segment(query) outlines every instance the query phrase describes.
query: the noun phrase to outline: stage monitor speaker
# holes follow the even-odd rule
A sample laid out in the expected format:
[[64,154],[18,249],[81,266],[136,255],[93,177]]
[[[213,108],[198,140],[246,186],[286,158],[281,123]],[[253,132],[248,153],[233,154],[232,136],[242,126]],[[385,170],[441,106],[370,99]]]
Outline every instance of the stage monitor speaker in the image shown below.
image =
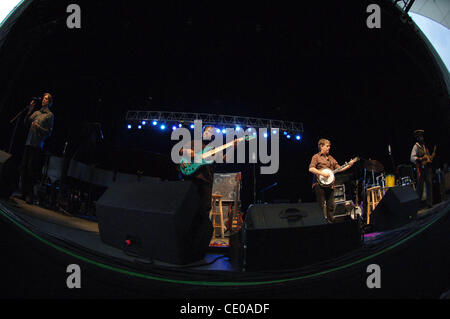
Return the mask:
[[[298,204],[276,204],[254,205],[249,208],[245,220],[245,226],[242,234],[244,247],[244,268],[249,271],[292,269],[338,257],[360,246],[362,241],[359,221],[348,218],[339,222],[330,224],[325,220],[324,215],[317,203],[300,203]],[[239,256],[237,252],[232,252],[233,256]]]
[[383,231],[397,228],[406,224],[416,218],[420,200],[415,190],[409,185],[407,186],[398,186],[389,188],[386,193],[370,216],[371,223],[373,226],[374,231]]
[[200,211],[198,190],[192,182],[182,181],[161,181],[156,178],[150,181],[140,182],[116,183],[107,189],[97,202],[96,211],[99,223],[100,236],[103,242],[135,255],[174,264],[185,264],[199,260],[203,258],[209,245],[212,234],[212,226],[207,212]]
[[15,157],[8,153],[0,150],[0,198],[9,198],[12,194],[14,190],[18,187],[19,177],[19,166],[18,161]]

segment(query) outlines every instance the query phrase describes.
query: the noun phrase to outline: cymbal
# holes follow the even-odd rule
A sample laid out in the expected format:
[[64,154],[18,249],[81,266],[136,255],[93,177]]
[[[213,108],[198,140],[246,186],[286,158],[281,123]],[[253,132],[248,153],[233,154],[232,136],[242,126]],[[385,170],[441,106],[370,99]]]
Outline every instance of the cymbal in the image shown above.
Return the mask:
[[374,170],[373,171],[376,173],[380,173],[384,171],[384,167],[379,161],[375,160],[367,160],[366,162],[365,160],[363,167],[370,171]]

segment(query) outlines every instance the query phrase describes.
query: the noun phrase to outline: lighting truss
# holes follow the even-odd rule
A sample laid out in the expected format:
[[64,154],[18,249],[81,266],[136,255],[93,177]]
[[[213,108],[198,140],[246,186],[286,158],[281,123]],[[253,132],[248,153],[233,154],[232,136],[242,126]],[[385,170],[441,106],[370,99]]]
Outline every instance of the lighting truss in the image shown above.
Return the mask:
[[129,111],[127,111],[126,120],[128,123],[145,121],[150,123],[153,121],[168,123],[166,122],[172,122],[181,123],[186,125],[192,123],[196,120],[202,120],[202,124],[224,127],[229,127],[233,126],[257,128],[278,128],[283,131],[298,132],[296,133],[303,134],[303,123],[279,120],[259,118],[239,116],[223,115],[200,113],[177,112],[157,111]]

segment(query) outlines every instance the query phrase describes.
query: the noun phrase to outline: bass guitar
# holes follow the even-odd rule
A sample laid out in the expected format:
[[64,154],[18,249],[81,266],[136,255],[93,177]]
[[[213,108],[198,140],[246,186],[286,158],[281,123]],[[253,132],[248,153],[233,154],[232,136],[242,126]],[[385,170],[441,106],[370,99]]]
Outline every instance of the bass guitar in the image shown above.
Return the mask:
[[359,161],[359,157],[355,157],[349,162],[344,164],[337,169],[333,170],[326,168],[319,171],[329,173],[329,177],[327,178],[321,175],[318,178],[318,182],[321,186],[325,187],[329,187],[334,183],[335,179],[335,174],[343,170],[353,163]]
[[183,156],[180,162],[180,170],[184,176],[188,176],[193,174],[200,168],[205,165],[211,165],[214,161],[212,158],[213,155],[226,149],[232,146],[237,142],[238,143],[244,141],[248,141],[257,137],[254,135],[247,135],[237,139],[233,141],[219,147],[213,149],[212,147],[206,147],[200,152],[194,154],[193,157],[194,161],[190,162]]

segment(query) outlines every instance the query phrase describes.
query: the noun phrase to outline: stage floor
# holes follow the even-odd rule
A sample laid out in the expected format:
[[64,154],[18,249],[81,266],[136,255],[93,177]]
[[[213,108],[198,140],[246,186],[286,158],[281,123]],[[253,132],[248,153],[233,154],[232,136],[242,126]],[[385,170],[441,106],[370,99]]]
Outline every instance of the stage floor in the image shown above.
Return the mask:
[[[156,266],[164,266],[176,268],[186,268],[198,270],[240,271],[242,270],[234,268],[228,256],[229,248],[229,233],[227,232],[225,238],[213,238],[209,249],[204,259],[195,263],[181,266],[167,263],[155,260],[152,261],[128,255],[120,249],[113,247],[102,242],[99,232],[98,223],[86,217],[84,218],[75,216],[62,212],[58,212],[37,206],[28,204],[25,201],[12,197],[8,200],[0,200],[0,205],[9,212],[35,229],[54,237],[62,240],[77,247],[83,247],[95,254],[105,257],[110,257],[132,263],[151,263]],[[374,238],[378,238],[383,233],[365,234],[364,241],[370,243]],[[418,217],[425,215],[434,209],[430,209],[422,209],[418,211]]]

